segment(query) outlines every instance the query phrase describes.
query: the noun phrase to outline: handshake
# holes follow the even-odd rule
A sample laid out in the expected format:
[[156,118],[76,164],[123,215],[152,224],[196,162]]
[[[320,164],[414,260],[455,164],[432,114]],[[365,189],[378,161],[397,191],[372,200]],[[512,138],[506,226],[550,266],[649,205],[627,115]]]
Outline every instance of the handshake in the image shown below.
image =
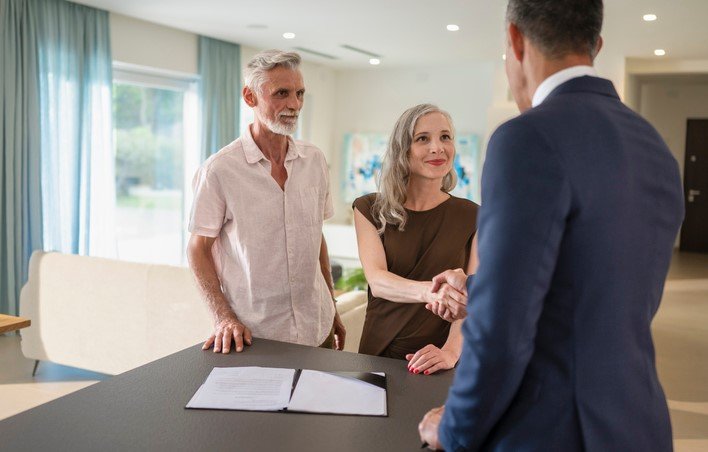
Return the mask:
[[466,308],[468,295],[466,288],[467,276],[462,269],[457,269],[453,270],[448,270],[434,277],[429,291],[424,295],[425,308],[449,322],[465,318],[467,314]]

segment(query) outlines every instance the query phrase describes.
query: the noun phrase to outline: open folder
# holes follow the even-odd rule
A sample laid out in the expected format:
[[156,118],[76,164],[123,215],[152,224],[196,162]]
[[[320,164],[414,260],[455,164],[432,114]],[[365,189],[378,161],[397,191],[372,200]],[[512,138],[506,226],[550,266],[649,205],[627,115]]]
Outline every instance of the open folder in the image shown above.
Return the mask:
[[237,367],[223,368],[215,367],[188,403],[185,408],[260,411],[280,411],[377,416],[387,416],[386,389],[386,375],[382,373],[360,372],[325,372],[313,370],[289,369],[261,367]]

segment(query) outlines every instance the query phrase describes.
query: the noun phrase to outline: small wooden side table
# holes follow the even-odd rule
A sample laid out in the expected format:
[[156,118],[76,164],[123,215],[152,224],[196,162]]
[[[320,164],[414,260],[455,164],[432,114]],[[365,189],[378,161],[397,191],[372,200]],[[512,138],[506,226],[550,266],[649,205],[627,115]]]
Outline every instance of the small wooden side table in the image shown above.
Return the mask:
[[2,314],[0,314],[0,334],[10,332],[21,329],[27,327],[31,326],[31,321],[28,319]]

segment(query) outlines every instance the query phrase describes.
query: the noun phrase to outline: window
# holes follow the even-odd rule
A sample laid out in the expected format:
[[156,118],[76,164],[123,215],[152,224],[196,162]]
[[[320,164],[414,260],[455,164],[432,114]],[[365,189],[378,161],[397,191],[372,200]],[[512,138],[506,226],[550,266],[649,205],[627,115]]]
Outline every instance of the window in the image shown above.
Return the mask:
[[191,202],[191,179],[199,163],[199,151],[197,139],[198,119],[195,82],[187,77],[175,77],[117,64],[114,69],[113,104],[115,160],[116,220],[116,246],[118,259],[140,262],[179,265],[185,265],[186,220]]

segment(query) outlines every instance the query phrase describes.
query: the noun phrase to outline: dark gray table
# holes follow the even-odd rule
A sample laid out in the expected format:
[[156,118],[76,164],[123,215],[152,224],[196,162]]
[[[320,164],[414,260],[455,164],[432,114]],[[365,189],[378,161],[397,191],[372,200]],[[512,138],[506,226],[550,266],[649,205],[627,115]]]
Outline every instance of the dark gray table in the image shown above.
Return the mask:
[[[427,410],[444,402],[453,377],[452,371],[430,376],[409,374],[404,361],[321,349],[259,339],[243,353],[226,355],[202,351],[199,345],[192,347],[35,408],[0,422],[0,451],[127,451],[131,450],[208,451],[234,450],[255,451],[337,451],[360,450],[387,451],[412,451],[421,448],[416,426]],[[270,413],[184,409],[185,405],[205,379],[213,367],[250,366],[261,366],[340,371],[384,371],[388,376],[388,417],[373,417],[287,413]]]

